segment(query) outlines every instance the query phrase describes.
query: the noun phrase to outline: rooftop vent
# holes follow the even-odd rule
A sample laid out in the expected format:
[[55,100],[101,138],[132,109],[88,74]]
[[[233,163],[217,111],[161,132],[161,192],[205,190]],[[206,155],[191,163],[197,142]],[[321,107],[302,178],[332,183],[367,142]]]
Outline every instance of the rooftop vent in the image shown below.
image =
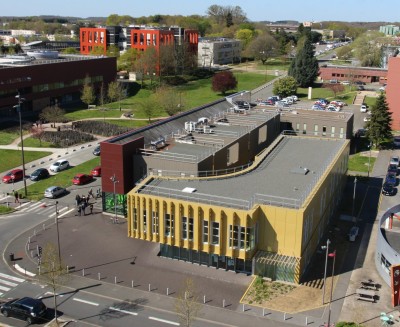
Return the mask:
[[290,172],[296,174],[306,175],[309,171],[309,169],[308,168],[302,167],[301,166],[299,167],[292,168]]
[[182,192],[187,193],[193,193],[197,190],[195,188],[189,187],[185,187],[182,191]]

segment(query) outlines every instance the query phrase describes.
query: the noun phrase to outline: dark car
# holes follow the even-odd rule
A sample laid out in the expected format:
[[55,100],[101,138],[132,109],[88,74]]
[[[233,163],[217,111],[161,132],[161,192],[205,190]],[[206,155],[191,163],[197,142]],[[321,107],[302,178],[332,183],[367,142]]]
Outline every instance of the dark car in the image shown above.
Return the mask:
[[385,183],[392,184],[390,185],[396,186],[397,181],[396,180],[396,175],[392,173],[388,173],[386,176]]
[[6,317],[15,317],[24,320],[26,320],[29,325],[33,323],[39,321],[43,318],[46,313],[47,308],[46,307],[42,300],[28,297],[25,297],[20,299],[15,299],[5,303],[0,306],[0,310],[2,314]]
[[40,168],[36,170],[30,175],[30,179],[33,181],[39,181],[39,180],[47,178],[50,175],[47,169],[43,168]]
[[97,146],[93,151],[93,155],[98,156],[100,156],[100,146]]
[[393,185],[386,182],[386,183],[383,184],[382,190],[382,194],[388,196],[392,196],[396,194],[396,189]]
[[250,103],[249,103],[246,101],[239,100],[239,101],[234,102],[234,106],[235,105],[240,109],[249,109],[251,107]]
[[397,175],[398,169],[397,165],[395,164],[389,164],[388,169],[388,173],[392,173]]
[[5,175],[4,175],[2,179],[3,183],[11,183],[16,182],[23,179],[23,173],[22,169],[15,169],[13,170],[12,170]]

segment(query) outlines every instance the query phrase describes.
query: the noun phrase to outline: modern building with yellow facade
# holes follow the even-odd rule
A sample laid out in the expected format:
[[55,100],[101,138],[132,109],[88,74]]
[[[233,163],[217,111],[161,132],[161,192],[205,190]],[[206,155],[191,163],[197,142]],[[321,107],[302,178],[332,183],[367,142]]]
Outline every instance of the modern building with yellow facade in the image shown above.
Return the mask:
[[[135,170],[148,172],[127,195],[129,237],[160,243],[160,255],[166,257],[233,271],[265,276],[272,279],[299,283],[325,232],[327,226],[340,200],[346,177],[349,148],[349,140],[335,135],[314,135],[288,136],[280,131],[280,113],[257,110],[235,111],[230,108],[220,114],[190,122],[167,137],[159,137],[135,153],[133,160]],[[332,112],[332,121],[337,116]]]

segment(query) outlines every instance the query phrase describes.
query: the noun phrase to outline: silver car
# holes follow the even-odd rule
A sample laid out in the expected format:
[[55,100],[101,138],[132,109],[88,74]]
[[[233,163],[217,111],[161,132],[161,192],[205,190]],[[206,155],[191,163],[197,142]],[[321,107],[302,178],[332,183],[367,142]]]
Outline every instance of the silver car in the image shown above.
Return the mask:
[[62,159],[55,162],[50,166],[50,170],[53,172],[58,172],[62,170],[67,169],[69,166],[69,162],[66,160]]
[[51,186],[45,190],[44,197],[49,198],[56,198],[59,196],[63,195],[67,192],[66,189],[58,186]]

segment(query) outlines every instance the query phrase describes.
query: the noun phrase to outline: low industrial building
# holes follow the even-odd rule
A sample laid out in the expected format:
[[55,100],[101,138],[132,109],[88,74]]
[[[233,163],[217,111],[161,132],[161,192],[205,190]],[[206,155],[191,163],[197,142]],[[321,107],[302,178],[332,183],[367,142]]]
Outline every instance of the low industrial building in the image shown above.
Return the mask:
[[[346,177],[349,146],[346,132],[317,133],[312,129],[294,136],[282,135],[282,112],[255,108],[247,110],[237,110],[230,101],[222,100],[200,107],[101,143],[102,159],[103,209],[111,214],[115,209],[122,214],[125,209],[128,219],[128,236],[159,243],[161,256],[238,272],[265,276],[273,279],[298,283],[306,271],[309,263],[319,244],[340,200]],[[326,112],[345,126],[353,119],[334,112]],[[125,196],[127,205],[124,209]],[[315,116],[316,121],[321,117]]]
[[207,68],[208,67],[212,67],[216,65],[223,65],[236,63],[240,62],[241,58],[241,43],[239,40],[227,38],[215,37],[209,37],[205,38],[199,38],[198,51],[198,66]]
[[359,81],[367,83],[378,82],[382,84],[387,82],[387,77],[388,71],[386,68],[368,67],[341,66],[335,65],[322,65],[319,69],[319,77],[323,82],[327,82],[331,80],[344,81],[351,81],[349,82]]

